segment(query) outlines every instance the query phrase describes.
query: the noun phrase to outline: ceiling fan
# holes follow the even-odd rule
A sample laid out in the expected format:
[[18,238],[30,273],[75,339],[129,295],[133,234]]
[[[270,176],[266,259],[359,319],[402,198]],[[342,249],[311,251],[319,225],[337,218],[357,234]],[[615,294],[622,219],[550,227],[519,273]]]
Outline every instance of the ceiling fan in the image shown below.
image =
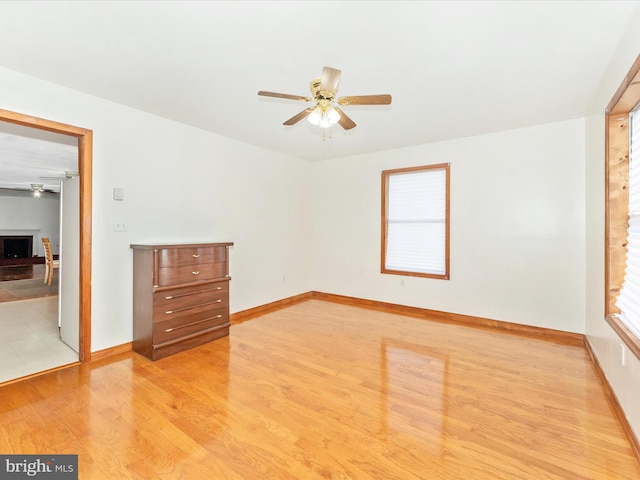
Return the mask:
[[316,104],[309,107],[282,123],[288,126],[293,125],[306,117],[312,124],[321,128],[328,128],[337,122],[344,130],[349,130],[355,127],[356,123],[343,112],[339,106],[358,105],[386,105],[391,104],[391,95],[387,94],[351,96],[336,98],[341,74],[341,70],[325,66],[322,72],[322,76],[311,81],[310,88],[313,98],[259,90],[258,95],[263,96],[294,100],[305,102],[312,102]]
[[51,188],[47,185],[40,183],[34,183],[26,184],[22,182],[3,182],[3,185],[0,189],[0,195],[5,196],[22,196],[31,195],[35,198],[39,198],[42,196],[50,197],[52,195],[56,195],[60,192],[55,190],[55,188]]
[[31,186],[31,190],[33,193],[35,198],[39,198],[41,195],[41,193],[45,191],[44,186],[43,184],[38,184],[32,183]]
[[41,181],[42,180],[49,180],[47,179],[59,180],[70,179],[75,177],[78,176],[78,172],[72,171],[64,171],[66,172],[60,174],[56,176],[40,176]]

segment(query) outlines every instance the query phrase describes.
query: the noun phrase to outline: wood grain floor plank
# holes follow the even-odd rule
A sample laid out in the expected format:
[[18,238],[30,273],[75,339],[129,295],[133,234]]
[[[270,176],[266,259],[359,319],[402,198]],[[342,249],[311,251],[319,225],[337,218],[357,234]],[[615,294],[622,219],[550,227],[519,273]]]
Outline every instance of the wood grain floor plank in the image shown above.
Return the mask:
[[133,353],[124,353],[0,387],[0,451],[6,453],[78,453],[81,479],[189,479],[422,480],[427,479],[522,480],[612,479],[631,480],[640,478],[640,467],[609,404],[587,352],[582,346],[553,343],[540,339],[415,318],[311,299],[232,326],[230,336],[154,362]]

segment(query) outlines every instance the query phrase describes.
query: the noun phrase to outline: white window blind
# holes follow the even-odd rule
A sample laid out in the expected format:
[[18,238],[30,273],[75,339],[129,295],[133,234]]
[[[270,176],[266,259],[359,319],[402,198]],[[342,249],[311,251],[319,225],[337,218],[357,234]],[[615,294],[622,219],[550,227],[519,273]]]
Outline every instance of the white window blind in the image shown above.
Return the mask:
[[640,339],[640,114],[638,108],[630,113],[629,123],[630,121],[629,170],[629,209],[626,265],[624,282],[616,303],[617,307],[621,309],[620,320]]
[[447,183],[448,166],[439,166],[439,168],[427,167],[421,170],[401,171],[387,174],[386,223],[386,250],[384,260],[384,270],[439,276],[448,276],[447,253]]

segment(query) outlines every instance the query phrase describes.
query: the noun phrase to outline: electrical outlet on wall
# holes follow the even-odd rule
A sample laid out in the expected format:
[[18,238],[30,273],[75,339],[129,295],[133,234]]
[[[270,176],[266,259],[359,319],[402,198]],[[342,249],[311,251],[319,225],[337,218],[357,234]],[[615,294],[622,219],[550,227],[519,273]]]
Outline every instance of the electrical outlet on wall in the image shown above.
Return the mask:
[[127,230],[127,223],[126,219],[120,218],[113,218],[113,231],[118,232],[126,232]]

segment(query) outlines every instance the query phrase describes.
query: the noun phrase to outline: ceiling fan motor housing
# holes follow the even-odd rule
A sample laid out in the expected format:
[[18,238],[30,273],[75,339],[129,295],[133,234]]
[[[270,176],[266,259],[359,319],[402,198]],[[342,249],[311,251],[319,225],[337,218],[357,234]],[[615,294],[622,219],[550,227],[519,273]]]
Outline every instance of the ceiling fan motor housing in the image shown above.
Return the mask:
[[327,90],[320,90],[321,82],[321,78],[315,78],[310,84],[310,90],[315,100],[319,102],[324,100],[329,102],[333,101],[335,93]]

